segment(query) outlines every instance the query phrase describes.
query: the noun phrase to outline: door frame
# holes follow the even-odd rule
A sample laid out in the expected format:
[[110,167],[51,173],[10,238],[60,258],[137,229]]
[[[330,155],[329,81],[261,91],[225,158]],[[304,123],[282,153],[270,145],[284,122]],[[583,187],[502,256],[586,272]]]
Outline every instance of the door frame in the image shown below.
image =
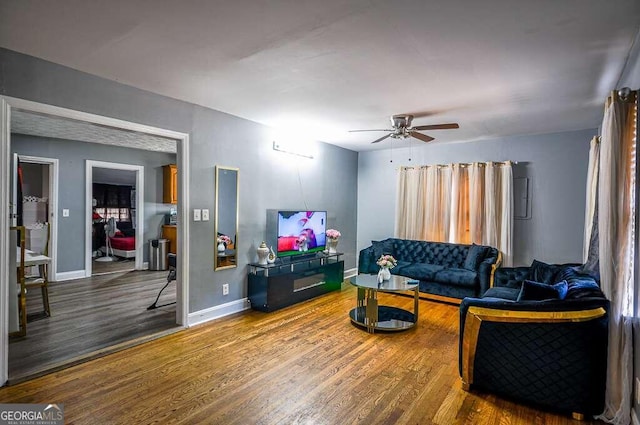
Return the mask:
[[176,140],[177,146],[178,182],[179,186],[178,197],[178,246],[176,290],[177,301],[176,308],[176,323],[184,327],[188,327],[189,299],[189,216],[190,198],[189,194],[190,156],[190,139],[188,134],[70,109],[8,96],[0,95],[0,171],[0,198],[0,385],[6,384],[8,377],[8,305],[9,299],[8,288],[9,264],[9,233],[10,221],[9,206],[11,193],[10,189],[11,157],[11,110],[15,108],[24,111],[45,114],[99,125],[149,134]]
[[136,252],[134,270],[143,270],[143,265],[144,209],[144,166],[91,160],[86,160],[86,168],[85,201],[86,210],[85,217],[85,277],[90,277],[92,274],[92,230],[93,170],[95,168],[101,168],[119,170],[136,171],[136,202],[135,206],[136,210],[135,247]]
[[58,248],[57,244],[58,230],[58,217],[57,212],[58,198],[59,160],[56,158],[49,158],[36,156],[18,155],[20,163],[40,164],[49,166],[49,214],[47,218],[50,225],[49,256],[52,260],[50,265],[49,276],[53,277],[52,281],[57,280],[57,254]]

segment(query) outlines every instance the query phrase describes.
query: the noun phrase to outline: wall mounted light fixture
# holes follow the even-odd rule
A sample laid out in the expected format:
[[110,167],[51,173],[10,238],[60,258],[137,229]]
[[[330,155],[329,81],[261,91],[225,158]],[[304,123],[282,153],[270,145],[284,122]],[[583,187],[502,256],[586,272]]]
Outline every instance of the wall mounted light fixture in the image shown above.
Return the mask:
[[313,155],[312,155],[307,152],[303,151],[300,147],[293,145],[287,145],[274,141],[273,144],[273,150],[289,154],[307,158],[313,159]]

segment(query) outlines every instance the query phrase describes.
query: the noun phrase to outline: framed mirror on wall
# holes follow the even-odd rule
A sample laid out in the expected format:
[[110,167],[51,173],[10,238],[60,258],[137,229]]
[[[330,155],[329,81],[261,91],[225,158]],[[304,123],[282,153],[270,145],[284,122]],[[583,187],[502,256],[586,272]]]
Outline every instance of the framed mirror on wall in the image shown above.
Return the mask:
[[237,267],[238,218],[239,182],[239,168],[221,166],[215,165],[215,228],[216,240],[214,246],[214,270],[218,270]]

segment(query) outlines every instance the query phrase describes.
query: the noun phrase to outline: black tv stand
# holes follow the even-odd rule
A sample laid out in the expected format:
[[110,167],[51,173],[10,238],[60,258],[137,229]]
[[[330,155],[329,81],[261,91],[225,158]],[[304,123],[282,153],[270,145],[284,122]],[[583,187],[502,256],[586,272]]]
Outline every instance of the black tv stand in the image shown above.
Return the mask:
[[321,253],[316,253],[303,256],[298,256],[271,264],[263,265],[255,263],[249,264],[248,285],[248,297],[252,308],[267,312],[276,310],[335,290],[339,290],[344,279],[344,262],[341,258],[342,253],[329,254]]

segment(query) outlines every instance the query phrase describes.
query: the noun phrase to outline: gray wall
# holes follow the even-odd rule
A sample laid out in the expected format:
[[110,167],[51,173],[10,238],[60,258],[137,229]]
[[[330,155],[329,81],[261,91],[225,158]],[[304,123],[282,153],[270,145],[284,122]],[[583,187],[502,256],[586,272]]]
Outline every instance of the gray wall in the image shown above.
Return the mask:
[[[529,177],[531,208],[531,219],[514,221],[514,265],[529,265],[533,259],[554,263],[581,262],[584,218],[586,181],[589,145],[590,140],[598,131],[594,129],[562,133],[506,138],[465,143],[432,144],[420,146],[422,142],[414,141],[411,149],[407,148],[360,153],[358,168],[358,249],[368,246],[372,241],[394,236],[396,197],[396,176],[398,167],[403,166],[464,162],[512,160],[520,162],[513,167],[515,177]],[[394,141],[395,146],[409,141]]]
[[[340,229],[343,235],[339,248],[345,253],[345,268],[355,268],[357,173],[357,153],[323,143],[312,144],[309,148],[316,151],[313,160],[294,156],[272,150],[272,142],[278,137],[272,129],[256,123],[196,106],[194,110],[193,127],[191,134],[191,208],[214,208],[215,165],[239,168],[239,193],[238,268],[213,272],[213,247],[216,237],[212,222],[192,222],[190,243],[191,255],[190,287],[191,312],[246,296],[246,263],[257,261],[256,249],[266,237],[266,209],[303,209],[328,211],[328,226]],[[230,282],[230,296],[222,297],[221,284]]]
[[[86,160],[113,162],[144,166],[144,190],[145,194],[144,207],[144,240],[158,237],[164,214],[169,212],[170,205],[162,204],[162,165],[175,163],[176,154],[145,151],[120,147],[58,139],[53,139],[17,134],[12,134],[12,142],[11,151],[22,155],[39,156],[59,159],[58,222],[58,247],[57,272],[84,270],[85,264],[85,232],[86,220],[85,205]],[[143,259],[148,262],[148,246],[145,242]],[[69,217],[62,217],[62,209],[70,209]]]
[[[212,222],[192,222],[190,235],[186,235],[190,249],[190,313],[246,297],[246,264],[256,260],[256,249],[265,237],[266,210],[270,208],[287,209],[303,208],[329,210],[328,225],[343,232],[339,248],[345,252],[345,268],[355,268],[357,188],[357,153],[322,143],[314,144],[315,158],[311,161],[272,151],[272,142],[277,139],[273,129],[233,116],[124,85],[4,49],[0,49],[0,94],[31,100],[190,134],[190,202],[192,208],[207,208],[214,211],[214,164],[240,168],[239,235],[238,240],[239,268],[213,272],[213,245],[216,241]],[[222,283],[230,283],[230,295],[222,296]]]

